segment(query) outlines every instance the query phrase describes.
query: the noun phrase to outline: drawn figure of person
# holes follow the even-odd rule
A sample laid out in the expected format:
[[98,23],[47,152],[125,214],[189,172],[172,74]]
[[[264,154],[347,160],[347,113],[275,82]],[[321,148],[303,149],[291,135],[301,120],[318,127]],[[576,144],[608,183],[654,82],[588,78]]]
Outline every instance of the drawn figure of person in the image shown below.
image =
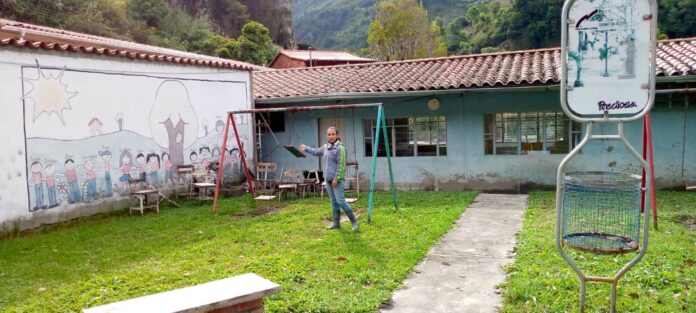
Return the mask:
[[142,182],[146,180],[147,170],[146,163],[146,159],[143,153],[138,153],[136,157],[136,160],[139,172],[139,178]]
[[120,176],[119,180],[122,184],[123,190],[127,190],[128,186],[128,182],[131,178],[131,168],[132,156],[129,150],[123,150],[120,155],[119,162],[119,167],[121,171],[122,175]]
[[162,160],[162,164],[164,171],[165,175],[164,173],[165,184],[169,184],[174,182],[173,181],[171,170],[172,165],[171,164],[170,160],[169,155],[167,152],[163,152],[161,156]]
[[87,190],[85,196],[90,201],[97,200],[97,193],[96,182],[97,176],[96,171],[94,167],[93,161],[90,159],[84,160],[85,177]]
[[198,155],[195,151],[191,151],[189,158],[190,156],[191,165],[193,165],[193,168],[196,169],[200,169],[200,166],[198,160]]
[[104,196],[109,197],[113,196],[113,187],[111,177],[111,164],[110,162],[112,158],[112,152],[107,149],[99,152],[99,156],[101,157],[104,164],[104,170],[105,192]]
[[199,156],[201,159],[201,169],[206,170],[210,169],[209,168],[211,155],[209,147],[205,146],[204,146],[199,149]]
[[219,161],[221,156],[221,151],[220,147],[216,146],[215,146],[212,151],[212,158],[211,156],[212,161]]
[[155,153],[151,153],[147,155],[146,161],[149,168],[149,174],[148,172],[149,181],[152,185],[157,186],[159,185],[159,180],[158,173],[160,169],[160,158],[158,154]]
[[45,170],[46,177],[45,180],[48,193],[48,198],[49,204],[48,208],[53,208],[59,205],[56,188],[55,168],[53,164],[50,163],[46,165]]
[[36,202],[34,206],[30,211],[35,211],[40,209],[45,208],[44,200],[43,185],[43,180],[41,172],[42,166],[39,161],[34,161],[30,166],[31,176],[32,174],[31,180],[34,185],[35,193],[35,198]]
[[66,171],[64,175],[68,184],[68,194],[69,198],[68,202],[72,204],[72,203],[76,203],[81,201],[81,194],[79,186],[78,179],[76,171],[76,166],[74,160],[67,158],[64,164]]

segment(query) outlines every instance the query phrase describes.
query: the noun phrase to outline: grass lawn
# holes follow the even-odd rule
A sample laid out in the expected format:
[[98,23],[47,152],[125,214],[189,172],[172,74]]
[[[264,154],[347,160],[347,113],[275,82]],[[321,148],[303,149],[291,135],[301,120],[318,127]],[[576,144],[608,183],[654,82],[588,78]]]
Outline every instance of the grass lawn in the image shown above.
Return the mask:
[[[449,229],[475,196],[475,192],[401,192],[398,199],[403,209],[396,211],[390,205],[390,193],[378,193],[372,225],[366,223],[367,194],[354,206],[361,215],[361,227],[358,233],[351,232],[349,223],[337,232],[324,230],[326,220],[331,214],[327,197],[292,201],[256,203],[248,197],[222,199],[218,215],[210,215],[210,205],[199,206],[189,203],[182,208],[163,208],[158,215],[149,211],[144,217],[121,211],[69,222],[17,237],[0,240],[0,312],[62,312],[79,311],[84,308],[187,286],[249,272],[253,272],[282,286],[281,292],[266,299],[266,312],[374,312],[380,304],[388,301],[394,290],[429,249]],[[269,212],[266,206],[283,206],[277,211]]]
[[[623,276],[618,285],[617,310],[621,312],[696,312],[696,192],[659,192],[658,197],[659,232],[651,229],[647,255]],[[530,204],[525,216],[523,229],[519,236],[518,254],[515,262],[508,268],[509,274],[504,290],[504,312],[579,312],[579,282],[575,273],[556,251],[554,240],[555,218],[555,194],[551,192],[530,193]],[[586,274],[611,276],[633,257],[633,253],[621,256],[598,256],[590,254],[571,252],[574,259]],[[608,312],[610,284],[588,282],[587,289],[586,312]]]

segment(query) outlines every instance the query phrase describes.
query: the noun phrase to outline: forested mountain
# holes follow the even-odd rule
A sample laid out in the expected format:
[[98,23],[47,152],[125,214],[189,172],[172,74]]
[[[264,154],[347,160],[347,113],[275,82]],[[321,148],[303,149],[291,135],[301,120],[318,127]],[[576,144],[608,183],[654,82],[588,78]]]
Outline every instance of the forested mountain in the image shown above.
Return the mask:
[[[356,52],[367,47],[367,30],[370,23],[375,18],[375,7],[379,0],[297,0],[292,9],[295,34],[298,42],[307,43],[318,49],[347,50]],[[423,5],[428,11],[431,18],[435,17],[445,22],[449,21],[458,16],[465,15],[468,5],[487,0],[422,0]]]
[[295,42],[292,25],[292,14],[290,8],[294,0],[0,0],[0,18],[4,18],[80,32],[218,56],[260,64],[268,63],[275,54],[279,46],[288,47],[294,46]]
[[[347,50],[364,55],[368,54],[368,26],[374,21],[377,4],[382,0],[0,0],[0,17],[65,29],[235,59],[260,64],[269,63],[279,47],[294,47],[297,42],[309,44],[317,49]],[[445,45],[448,54],[458,54],[558,46],[560,39],[560,14],[563,0],[415,0],[427,10],[429,21],[435,24]],[[660,36],[672,38],[696,36],[696,0],[658,0]]]
[[[430,20],[438,24],[446,42],[449,54],[460,54],[490,51],[551,47],[558,46],[560,42],[560,17],[563,0],[419,0],[427,10]],[[298,42],[307,43],[318,49],[327,49],[348,50],[358,53],[366,53],[368,25],[374,19],[376,5],[380,0],[297,0],[293,8],[293,22]],[[662,38],[671,38],[696,36],[696,0],[658,0],[660,34]]]

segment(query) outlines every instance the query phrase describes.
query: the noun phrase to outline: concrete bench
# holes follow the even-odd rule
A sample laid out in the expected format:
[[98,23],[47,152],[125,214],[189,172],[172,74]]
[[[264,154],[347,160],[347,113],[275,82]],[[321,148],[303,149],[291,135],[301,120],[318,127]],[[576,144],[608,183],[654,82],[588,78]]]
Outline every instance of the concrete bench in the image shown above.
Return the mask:
[[84,313],[130,313],[143,312],[154,313],[158,312],[165,313],[171,313],[176,312],[180,313],[203,312],[226,313],[263,313],[263,297],[280,292],[280,286],[253,273],[250,273],[193,286],[113,303],[83,310]]

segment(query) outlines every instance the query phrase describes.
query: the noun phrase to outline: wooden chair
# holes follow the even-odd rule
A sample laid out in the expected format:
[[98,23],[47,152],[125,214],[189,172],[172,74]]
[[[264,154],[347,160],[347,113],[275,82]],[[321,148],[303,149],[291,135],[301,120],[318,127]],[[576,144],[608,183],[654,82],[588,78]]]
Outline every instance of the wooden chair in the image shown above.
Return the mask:
[[192,174],[193,181],[192,182],[192,188],[193,192],[196,196],[200,204],[204,201],[213,199],[209,194],[216,186],[215,182],[216,178],[214,172],[205,169],[203,170],[194,171]]
[[308,185],[306,191],[313,193],[315,196],[319,196],[321,192],[323,192],[322,184],[318,170],[309,170],[311,171],[307,171],[304,182]]
[[271,200],[277,197],[276,193],[277,191],[278,182],[276,178],[276,172],[277,168],[275,163],[263,163],[261,162],[256,164],[256,176],[253,182],[255,187],[255,190],[257,194],[256,200]]
[[299,170],[295,169],[288,169],[283,171],[281,175],[280,182],[277,188],[278,190],[278,198],[282,200],[283,194],[293,194],[296,198],[299,197],[300,191],[300,184],[304,183],[304,179]]
[[182,195],[188,198],[190,198],[194,196],[193,188],[192,184],[193,180],[194,165],[180,165],[176,167],[176,181],[175,192],[177,198]]
[[356,198],[347,198],[345,199],[347,203],[352,203],[357,202],[360,192],[360,183],[359,170],[359,166],[357,161],[346,161],[347,172],[349,168],[353,172],[351,176],[347,175],[345,177],[346,188],[345,192],[356,192]]
[[[131,179],[128,181],[129,187],[129,198],[130,202],[129,207],[129,212],[131,215],[133,210],[139,210],[143,216],[145,209],[153,209],[159,214],[159,205],[163,199],[158,190],[144,180],[136,179]],[[137,200],[134,205],[133,200]]]

